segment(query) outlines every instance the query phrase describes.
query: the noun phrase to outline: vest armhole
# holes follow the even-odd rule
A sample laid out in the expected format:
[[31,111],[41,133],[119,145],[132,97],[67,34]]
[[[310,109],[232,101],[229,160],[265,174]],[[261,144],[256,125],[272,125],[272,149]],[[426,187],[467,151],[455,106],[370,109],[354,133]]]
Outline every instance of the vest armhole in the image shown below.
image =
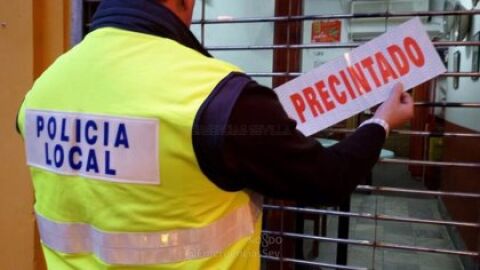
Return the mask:
[[225,191],[232,192],[239,191],[244,188],[244,184],[235,181],[235,179],[229,179],[223,154],[224,135],[227,131],[229,119],[235,105],[239,97],[249,82],[252,82],[251,78],[244,74],[239,72],[231,72],[217,85],[200,107],[194,119],[192,134],[192,142],[197,161],[204,175],[212,181],[217,186]]

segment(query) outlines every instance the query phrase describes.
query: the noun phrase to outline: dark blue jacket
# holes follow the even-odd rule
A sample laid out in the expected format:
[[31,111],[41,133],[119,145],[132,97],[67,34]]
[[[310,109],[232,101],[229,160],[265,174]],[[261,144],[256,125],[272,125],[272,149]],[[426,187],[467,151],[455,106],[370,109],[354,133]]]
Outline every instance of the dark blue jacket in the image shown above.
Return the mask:
[[[342,203],[362,180],[367,177],[378,158],[385,139],[385,131],[381,126],[374,124],[365,125],[350,136],[334,146],[327,148],[322,147],[315,139],[306,137],[296,130],[296,122],[288,117],[272,89],[262,86],[244,74],[232,73],[213,89],[216,93],[206,100],[197,114],[193,131],[193,144],[198,161],[204,174],[219,187],[227,191],[233,191],[248,188],[274,198],[301,200],[305,202],[333,205]],[[162,5],[152,0],[103,0],[94,18],[91,28],[112,27],[164,37],[174,40],[207,56],[212,57],[176,15]]]

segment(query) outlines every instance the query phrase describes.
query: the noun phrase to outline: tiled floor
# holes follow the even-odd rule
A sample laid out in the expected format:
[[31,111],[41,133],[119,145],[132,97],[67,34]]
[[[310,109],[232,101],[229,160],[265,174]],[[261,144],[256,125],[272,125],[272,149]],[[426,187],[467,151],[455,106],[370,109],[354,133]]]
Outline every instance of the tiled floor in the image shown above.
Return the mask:
[[[350,218],[350,239],[377,241],[396,244],[446,249],[455,249],[451,239],[445,226],[385,221],[377,221],[368,219]],[[348,256],[348,265],[378,270],[472,270],[464,268],[458,256],[450,255],[392,249],[373,248],[369,247],[349,245]],[[352,198],[351,205],[351,211],[356,212],[428,219],[442,219],[437,198],[421,196],[409,197],[394,195],[355,194]],[[382,167],[374,169],[374,184],[378,185],[414,188],[422,189],[421,183],[409,178],[406,168],[397,167],[386,170]],[[307,259],[331,263],[335,263],[336,253],[336,244],[320,242],[320,257]],[[337,232],[337,217],[328,217],[327,236],[336,238]],[[305,254],[309,254],[312,242],[306,241],[304,247]],[[307,232],[312,232],[313,221],[305,223]]]
[[[360,239],[412,246],[448,249],[455,249],[445,226],[384,221],[375,222],[371,220],[351,219],[350,224],[350,237],[354,239]],[[373,195],[355,195],[352,199],[352,211],[374,213],[408,217],[435,219],[441,219],[436,200],[432,199],[423,199],[379,196]],[[407,251],[392,249],[377,249],[375,253],[375,269],[429,270],[433,269],[440,270],[463,270],[462,265],[458,257],[449,255]],[[351,246],[348,253],[349,264],[372,268],[373,249]]]

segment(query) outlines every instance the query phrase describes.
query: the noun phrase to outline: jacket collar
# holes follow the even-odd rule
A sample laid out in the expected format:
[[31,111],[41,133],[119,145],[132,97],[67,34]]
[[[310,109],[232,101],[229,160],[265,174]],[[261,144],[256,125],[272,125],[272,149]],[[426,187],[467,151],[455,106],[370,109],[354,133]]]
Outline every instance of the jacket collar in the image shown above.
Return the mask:
[[103,0],[99,6],[94,16],[90,29],[92,31],[104,27],[113,27],[131,31],[154,35],[174,40],[185,46],[195,50],[210,58],[211,56],[195,37],[193,34],[177,16],[167,8],[153,0]]

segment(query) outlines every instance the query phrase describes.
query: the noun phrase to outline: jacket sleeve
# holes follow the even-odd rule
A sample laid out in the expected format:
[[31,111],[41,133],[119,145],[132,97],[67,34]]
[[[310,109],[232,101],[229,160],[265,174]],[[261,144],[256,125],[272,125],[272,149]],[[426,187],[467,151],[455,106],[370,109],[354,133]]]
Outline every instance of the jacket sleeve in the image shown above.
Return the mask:
[[[235,100],[230,100],[233,104],[225,127],[220,133],[222,138],[221,143],[216,145],[217,151],[209,151],[217,154],[216,164],[211,164],[211,168],[220,173],[207,175],[211,181],[224,190],[233,191],[245,188],[253,190],[273,198],[298,200],[302,202],[329,205],[336,205],[342,203],[362,180],[367,177],[378,158],[385,139],[385,130],[381,126],[374,124],[365,125],[348,137],[332,147],[326,148],[319,144],[315,139],[306,137],[296,129],[296,122],[288,117],[274,92],[270,89],[259,85],[253,81],[249,81]],[[224,106],[226,100],[215,100],[210,100],[209,107]],[[212,108],[205,108],[200,114],[208,115]],[[197,155],[199,159],[208,159]]]

